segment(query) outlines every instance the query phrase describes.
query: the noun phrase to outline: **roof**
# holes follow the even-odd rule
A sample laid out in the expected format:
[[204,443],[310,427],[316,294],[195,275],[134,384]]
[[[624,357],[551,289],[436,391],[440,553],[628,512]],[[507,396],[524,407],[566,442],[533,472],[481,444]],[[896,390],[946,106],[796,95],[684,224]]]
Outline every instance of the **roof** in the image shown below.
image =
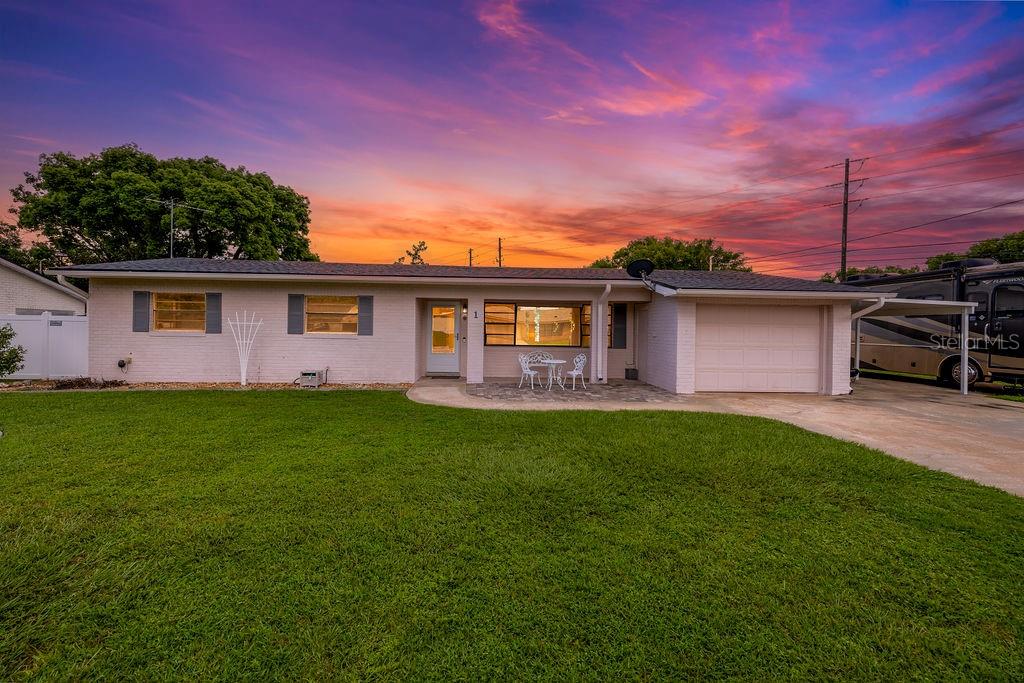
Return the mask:
[[87,301],[87,295],[78,289],[63,285],[53,281],[33,271],[11,262],[4,259],[0,259],[0,267],[4,267],[18,274],[50,287],[79,301]]
[[[306,261],[274,261],[174,258],[115,262],[72,266],[52,271],[60,274],[99,277],[124,277],[136,275],[213,276],[222,277],[335,277],[347,279],[364,278],[380,279],[393,278],[521,280],[608,282],[637,283],[624,269],[480,267],[385,264],[333,263]],[[863,295],[863,290],[846,285],[736,271],[707,271],[657,270],[651,276],[650,281],[673,289],[859,293]]]

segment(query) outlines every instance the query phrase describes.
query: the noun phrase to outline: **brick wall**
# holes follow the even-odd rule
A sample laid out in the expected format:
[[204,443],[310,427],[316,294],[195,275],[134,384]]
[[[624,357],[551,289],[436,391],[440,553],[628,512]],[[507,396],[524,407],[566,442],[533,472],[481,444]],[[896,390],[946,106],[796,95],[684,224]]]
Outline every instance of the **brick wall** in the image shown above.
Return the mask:
[[44,284],[25,274],[0,265],[0,314],[14,314],[17,309],[72,310],[77,316],[86,313],[86,303],[53,287]]

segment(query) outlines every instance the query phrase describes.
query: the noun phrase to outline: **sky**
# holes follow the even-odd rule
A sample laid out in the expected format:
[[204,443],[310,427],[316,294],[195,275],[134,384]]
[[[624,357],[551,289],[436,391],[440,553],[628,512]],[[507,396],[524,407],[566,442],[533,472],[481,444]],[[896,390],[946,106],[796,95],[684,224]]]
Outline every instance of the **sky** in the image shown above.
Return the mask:
[[14,187],[44,152],[89,153],[131,141],[161,157],[214,155],[229,165],[261,170],[310,198],[312,248],[327,261],[391,262],[419,239],[428,242],[427,263],[464,264],[472,247],[476,265],[493,265],[500,236],[506,266],[581,266],[643,235],[715,239],[747,255],[756,271],[813,277],[837,267],[844,158],[851,163],[850,265],[921,263],[925,256],[965,248],[971,241],[1024,229],[1024,203],[996,206],[1024,198],[1024,3],[972,2],[659,2],[655,0],[509,0],[244,3],[0,0],[0,189]]

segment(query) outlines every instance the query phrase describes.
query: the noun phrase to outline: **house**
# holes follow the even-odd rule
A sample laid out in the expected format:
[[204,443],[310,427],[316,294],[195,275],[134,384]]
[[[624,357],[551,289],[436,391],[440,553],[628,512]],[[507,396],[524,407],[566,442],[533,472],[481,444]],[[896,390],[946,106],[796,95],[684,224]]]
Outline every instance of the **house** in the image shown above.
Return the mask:
[[0,258],[0,315],[37,315],[47,312],[56,315],[82,315],[86,314],[87,294],[72,286],[60,284],[11,262]]
[[292,382],[304,371],[325,370],[331,383],[408,383],[430,375],[459,377],[476,384],[487,378],[519,378],[519,354],[542,347],[564,357],[588,353],[590,382],[630,377],[679,393],[710,391],[775,391],[841,394],[850,392],[851,307],[880,295],[850,286],[734,271],[654,271],[646,282],[614,269],[456,267],[174,258],[86,265],[53,270],[58,274],[90,279],[89,373],[93,378],[122,377],[130,382],[159,381],[238,382],[238,352],[226,320],[245,311],[263,320],[247,369],[250,382]]

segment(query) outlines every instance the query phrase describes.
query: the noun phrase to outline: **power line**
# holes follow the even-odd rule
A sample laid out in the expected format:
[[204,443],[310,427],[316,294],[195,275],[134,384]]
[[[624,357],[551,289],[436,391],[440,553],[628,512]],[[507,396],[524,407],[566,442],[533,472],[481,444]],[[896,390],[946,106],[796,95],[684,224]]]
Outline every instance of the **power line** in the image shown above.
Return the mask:
[[950,143],[960,143],[977,138],[1000,134],[1006,132],[1024,128],[1024,122],[1018,124],[988,131],[970,136],[953,139],[948,139],[944,141],[936,143],[931,143],[884,152],[868,154],[865,159],[870,160],[902,153],[935,147]]
[[[866,197],[855,201],[859,202],[874,201],[891,197],[905,195],[932,189],[939,189],[994,180],[1002,179],[1024,175],[1024,171],[983,178],[928,186],[900,191],[872,197]],[[838,206],[843,202],[835,202],[830,204],[824,205],[824,208]]]
[[[909,244],[849,249],[849,253],[858,252],[892,250],[930,247],[959,245],[968,244],[974,244],[989,238],[979,238],[977,239],[936,242],[932,242]],[[797,255],[792,258],[796,259],[809,258],[814,258],[826,255],[830,252],[824,251]]]
[[[849,242],[860,241],[888,234],[892,234],[956,219],[1007,206],[1024,202],[1024,197],[979,209],[939,219],[929,221],[901,228],[879,232],[848,240]],[[747,263],[769,259],[776,257],[805,252],[837,245],[841,242],[833,242],[824,244],[748,259]]]
[[924,166],[920,166],[893,172],[862,178],[855,179],[854,181],[862,181],[873,180],[925,170],[959,164],[982,159],[997,157],[1024,151],[1024,147],[1009,150],[948,161]]
[[[743,186],[710,194],[702,195],[654,206],[626,211],[595,218],[592,222],[602,222],[626,216],[647,213],[691,202],[718,197],[769,184],[816,173],[843,165],[845,162],[838,163],[765,179]],[[869,154],[857,159],[851,159],[850,162],[860,162],[862,167],[865,161],[948,144],[962,143],[971,140],[1024,128],[1024,122],[964,137],[949,139],[934,143]],[[913,168],[852,181],[885,178],[920,170],[925,170],[1008,154],[1024,150],[1021,148],[1012,150],[962,159],[925,166]],[[713,213],[716,208],[701,212],[657,219],[652,222],[628,225],[617,229],[626,229],[644,227],[663,222],[676,220],[706,213]],[[718,207],[718,210],[746,203],[754,203],[787,196],[794,193],[785,193],[777,196],[756,200],[748,200]],[[546,240],[571,239],[593,233],[592,231]],[[443,260],[464,253],[462,249],[436,258]],[[886,197],[927,189],[921,188],[900,193],[890,193]],[[841,183],[821,187],[809,189],[824,189],[841,185]],[[952,183],[933,187],[937,188],[953,186],[960,183]],[[1022,174],[1008,174],[995,178],[1009,177]],[[506,246],[510,243],[514,245],[522,242],[506,242]],[[884,197],[876,197],[871,199],[880,199]]]
[[755,204],[814,191],[831,188],[835,185],[825,185],[821,186],[810,187],[757,199],[744,200],[701,211],[665,217],[642,223],[634,223],[609,229],[583,232],[574,234],[548,238],[529,242],[530,246],[553,241],[566,239],[570,240],[575,238],[598,234],[605,234],[611,232],[646,227],[660,223],[669,222],[711,213],[715,213],[724,209],[749,204]]
[[[831,260],[808,264],[799,264],[791,266],[773,268],[768,270],[756,271],[761,274],[769,274],[778,272],[810,270],[815,268],[834,267],[839,265],[838,257],[831,258]],[[926,252],[901,254],[894,257],[897,261],[905,261],[910,259],[925,260],[935,254]],[[850,258],[854,261],[861,265],[877,265],[876,257],[865,255]]]

